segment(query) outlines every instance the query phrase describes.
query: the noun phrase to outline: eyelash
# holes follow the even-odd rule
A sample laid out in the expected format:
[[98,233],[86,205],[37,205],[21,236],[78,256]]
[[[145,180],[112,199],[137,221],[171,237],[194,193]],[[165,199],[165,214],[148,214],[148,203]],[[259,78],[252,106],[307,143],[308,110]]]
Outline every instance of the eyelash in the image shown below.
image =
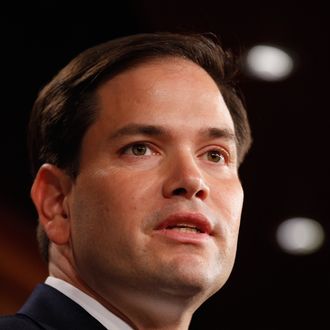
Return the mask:
[[[154,151],[154,150],[148,143],[144,142],[135,142],[120,149],[119,154],[124,155],[129,155],[137,157],[140,157],[154,155],[160,154],[158,152]],[[206,155],[206,157],[207,157],[213,153],[214,154],[218,155],[222,158],[217,162],[213,163],[228,163],[229,159],[229,154],[225,149],[221,148],[214,148],[212,149],[206,150],[206,151],[202,153],[202,156]],[[151,153],[147,155],[145,153],[143,154],[135,154],[133,151],[133,147],[139,147],[137,146],[142,146],[146,148],[144,149],[149,149]],[[207,158],[210,162],[213,162],[213,161]],[[131,150],[131,152],[128,151]]]
[[[136,142],[122,148],[119,153],[122,154],[126,154],[138,157],[145,156],[145,154],[139,155],[134,154],[133,151],[130,153],[128,152],[130,148],[132,149],[134,147],[139,146],[143,146],[147,148],[151,151],[152,154],[158,154],[157,152],[153,151],[153,150],[148,143],[144,142]],[[148,154],[147,156],[149,156]]]
[[209,160],[210,162],[214,162],[208,158],[209,155],[213,155],[212,154],[220,157],[220,160],[213,163],[228,163],[228,159],[229,157],[228,153],[224,150],[219,148],[214,148],[216,149],[210,149],[203,153],[203,155],[206,155],[208,161]]

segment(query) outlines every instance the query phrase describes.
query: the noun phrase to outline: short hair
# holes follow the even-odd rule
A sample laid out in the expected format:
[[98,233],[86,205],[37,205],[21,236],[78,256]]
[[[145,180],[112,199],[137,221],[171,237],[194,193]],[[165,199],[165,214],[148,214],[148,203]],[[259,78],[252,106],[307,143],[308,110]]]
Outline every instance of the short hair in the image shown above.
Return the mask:
[[[161,33],[139,34],[115,39],[95,46],[84,51],[77,56],[56,75],[40,92],[34,104],[30,118],[28,140],[31,168],[34,177],[43,163],[50,163],[64,170],[74,179],[79,173],[79,164],[81,144],[84,135],[91,124],[95,121],[98,111],[96,91],[101,84],[128,69],[142,63],[155,59],[166,57],[173,57],[186,59],[195,63],[206,71],[217,84],[232,117],[235,130],[239,164],[241,163],[250,147],[252,139],[248,120],[242,96],[237,86],[237,74],[239,70],[239,66],[231,52],[224,50],[213,34],[184,34],[163,32]],[[41,253],[45,260],[48,260],[48,251],[49,241],[39,223],[38,232],[38,240]]]

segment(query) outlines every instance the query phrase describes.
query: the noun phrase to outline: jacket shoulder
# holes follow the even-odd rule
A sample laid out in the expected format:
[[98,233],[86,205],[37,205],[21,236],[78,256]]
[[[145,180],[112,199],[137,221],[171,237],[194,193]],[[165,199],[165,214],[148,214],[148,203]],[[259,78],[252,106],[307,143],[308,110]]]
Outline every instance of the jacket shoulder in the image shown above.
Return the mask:
[[38,330],[43,329],[37,325],[34,321],[24,315],[18,314],[14,315],[8,316],[0,316],[0,329],[3,330]]

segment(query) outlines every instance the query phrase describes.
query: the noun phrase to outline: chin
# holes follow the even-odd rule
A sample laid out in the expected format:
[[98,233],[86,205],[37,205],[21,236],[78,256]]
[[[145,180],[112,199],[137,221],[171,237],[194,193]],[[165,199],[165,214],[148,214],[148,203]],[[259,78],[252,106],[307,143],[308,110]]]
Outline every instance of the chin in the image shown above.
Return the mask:
[[224,269],[218,265],[208,265],[196,263],[195,264],[190,261],[190,263],[181,263],[172,268],[170,272],[168,272],[169,276],[170,284],[172,289],[176,294],[180,294],[184,296],[204,296],[209,297],[220,289],[225,283],[229,276],[228,272]]

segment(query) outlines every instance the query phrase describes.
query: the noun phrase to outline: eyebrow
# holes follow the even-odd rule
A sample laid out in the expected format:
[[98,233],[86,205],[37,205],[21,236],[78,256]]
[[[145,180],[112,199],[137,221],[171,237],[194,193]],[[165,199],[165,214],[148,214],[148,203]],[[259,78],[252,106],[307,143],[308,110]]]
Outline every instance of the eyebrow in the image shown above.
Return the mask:
[[[110,136],[110,139],[116,139],[125,136],[143,135],[150,136],[163,136],[170,135],[169,130],[161,126],[156,125],[140,124],[129,124],[119,129]],[[236,142],[236,135],[232,129],[224,128],[211,127],[207,127],[199,130],[199,134],[207,138],[221,138],[229,141]]]
[[207,127],[209,128],[204,128],[200,130],[200,134],[206,137],[211,138],[221,138],[230,141],[236,142],[237,140],[237,138],[233,130],[228,128],[223,128],[211,127]]
[[116,139],[125,136],[141,135],[156,136],[167,135],[166,131],[163,127],[154,125],[140,124],[129,124],[119,129],[110,136],[110,139]]

